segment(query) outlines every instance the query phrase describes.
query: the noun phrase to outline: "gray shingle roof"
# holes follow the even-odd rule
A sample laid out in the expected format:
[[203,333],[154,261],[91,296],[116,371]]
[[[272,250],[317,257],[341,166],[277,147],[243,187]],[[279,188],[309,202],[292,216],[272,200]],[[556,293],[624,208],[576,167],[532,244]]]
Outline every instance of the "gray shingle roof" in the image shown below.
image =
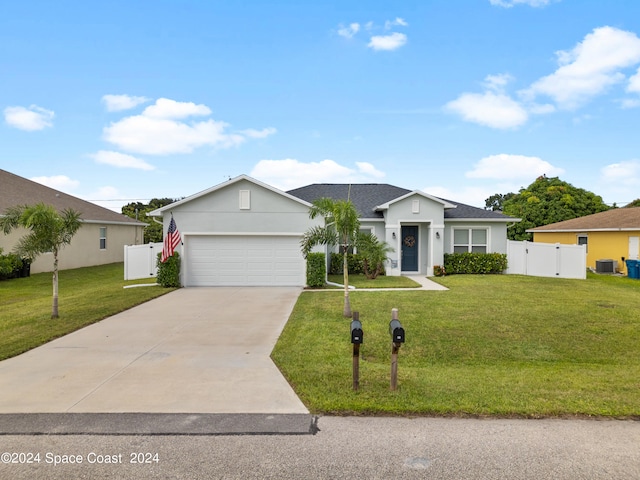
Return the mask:
[[331,198],[335,200],[346,200],[350,198],[357,210],[361,218],[383,218],[382,212],[375,212],[375,207],[406,194],[412,191],[386,184],[314,184],[288,191],[287,193],[310,203],[320,198]]
[[20,205],[31,205],[37,203],[45,203],[53,206],[59,211],[70,208],[81,213],[81,219],[85,221],[139,225],[144,226],[146,224],[92,203],[64,193],[30,180],[0,169],[0,216],[7,208]]
[[[411,190],[406,189],[387,184],[313,184],[286,192],[310,203],[317,199],[325,197],[337,200],[346,200],[349,195],[361,218],[366,219],[384,218],[382,212],[373,210],[379,206],[412,192]],[[444,219],[479,219],[513,221],[514,219],[501,213],[470,206],[449,200],[440,199],[457,206],[452,209],[445,209]]]

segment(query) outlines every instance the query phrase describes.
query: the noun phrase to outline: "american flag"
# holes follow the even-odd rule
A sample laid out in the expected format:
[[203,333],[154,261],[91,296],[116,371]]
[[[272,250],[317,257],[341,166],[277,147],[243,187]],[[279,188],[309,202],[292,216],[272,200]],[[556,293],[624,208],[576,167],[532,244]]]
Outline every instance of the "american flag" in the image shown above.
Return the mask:
[[176,247],[181,243],[181,237],[174,220],[172,215],[167,233],[164,239],[161,260],[162,263],[166,262],[166,260],[172,256]]

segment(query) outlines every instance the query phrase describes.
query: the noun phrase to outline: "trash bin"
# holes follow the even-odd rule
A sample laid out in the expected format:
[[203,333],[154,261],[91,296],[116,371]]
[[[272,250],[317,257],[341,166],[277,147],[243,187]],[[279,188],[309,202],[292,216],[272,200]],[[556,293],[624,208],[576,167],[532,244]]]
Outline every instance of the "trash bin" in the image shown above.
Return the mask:
[[627,261],[626,259],[626,265],[628,274],[628,278],[636,279],[640,279],[640,262],[637,260],[632,260],[628,259]]

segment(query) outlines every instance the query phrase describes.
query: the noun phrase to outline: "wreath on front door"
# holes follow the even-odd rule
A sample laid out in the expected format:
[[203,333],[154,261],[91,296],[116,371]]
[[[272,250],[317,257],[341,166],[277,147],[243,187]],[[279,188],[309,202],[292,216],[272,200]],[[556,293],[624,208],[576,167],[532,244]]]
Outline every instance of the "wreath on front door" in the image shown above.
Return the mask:
[[415,244],[415,237],[411,235],[409,235],[405,237],[403,241],[404,245],[410,248],[414,246]]

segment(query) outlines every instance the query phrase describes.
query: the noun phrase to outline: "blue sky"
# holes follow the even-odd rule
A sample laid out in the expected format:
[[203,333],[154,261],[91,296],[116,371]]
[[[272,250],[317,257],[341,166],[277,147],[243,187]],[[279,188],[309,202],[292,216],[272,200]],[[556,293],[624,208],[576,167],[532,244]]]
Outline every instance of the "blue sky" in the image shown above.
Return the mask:
[[555,176],[602,196],[607,203],[622,205],[640,196],[640,2],[634,0],[553,0],[293,1],[102,1],[3,1],[0,16],[0,168],[116,210],[129,201],[191,195],[243,173],[285,190],[312,183],[387,183],[482,207],[487,196],[518,190],[542,174]]

